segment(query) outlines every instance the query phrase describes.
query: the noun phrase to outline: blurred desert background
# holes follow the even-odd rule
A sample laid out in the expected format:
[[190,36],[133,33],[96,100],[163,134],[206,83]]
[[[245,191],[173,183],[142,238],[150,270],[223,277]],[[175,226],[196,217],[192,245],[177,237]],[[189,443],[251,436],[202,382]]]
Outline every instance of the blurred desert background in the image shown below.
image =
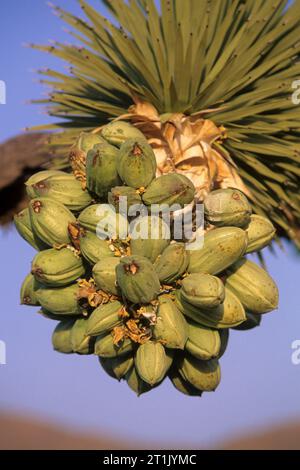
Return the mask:
[[[292,343],[300,338],[300,317],[298,295],[300,257],[288,244],[284,245],[285,254],[276,247],[276,254],[264,253],[270,272],[280,287],[280,308],[272,314],[264,317],[261,327],[248,332],[232,331],[229,347],[222,361],[222,382],[217,392],[203,395],[201,399],[189,398],[181,395],[167,382],[150,394],[137,398],[123,382],[119,384],[101,371],[96,358],[75,356],[66,357],[52,351],[51,336],[55,323],[43,318],[31,309],[19,305],[19,289],[22,281],[29,270],[34,251],[24,243],[10,224],[0,229],[0,340],[6,344],[6,364],[0,364],[0,449],[208,449],[300,449],[300,366],[292,363]],[[51,14],[44,0],[0,2],[0,78],[7,84],[7,105],[0,105],[0,143],[20,134],[23,127],[49,121],[48,116],[41,116],[39,107],[23,104],[29,98],[39,98],[45,90],[33,80],[36,76],[31,70],[46,66],[63,66],[53,58],[22,47],[23,42],[43,43],[53,38],[63,42],[67,38],[58,19]],[[9,176],[8,165],[10,154],[3,156],[0,151],[0,186]],[[10,204],[14,186],[9,194],[0,187],[0,212]],[[27,172],[25,153],[34,152],[29,145],[23,150],[16,150],[22,171]],[[75,13],[80,12],[76,0],[58,0],[60,6]],[[89,0],[92,5],[99,6],[98,0]]]
[[[45,421],[15,414],[0,413],[0,450],[7,450],[109,450],[122,449],[131,450],[144,449],[149,450],[154,449],[202,449],[201,444],[191,446],[187,443],[174,445],[171,441],[163,446],[154,439],[152,443],[133,440],[125,440],[106,433],[88,431],[84,433],[79,430],[75,432],[69,428],[55,425]],[[219,449],[224,450],[300,450],[300,422],[286,423],[260,429],[216,443],[207,448],[215,450]]]

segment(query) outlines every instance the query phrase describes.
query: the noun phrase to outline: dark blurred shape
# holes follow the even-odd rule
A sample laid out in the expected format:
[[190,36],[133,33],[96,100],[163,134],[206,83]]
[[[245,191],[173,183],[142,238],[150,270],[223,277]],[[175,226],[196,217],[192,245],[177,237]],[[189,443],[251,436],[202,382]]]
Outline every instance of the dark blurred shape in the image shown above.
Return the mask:
[[46,143],[47,141],[47,134],[43,133],[29,133],[16,136],[5,142],[0,145],[0,224],[3,225],[11,222],[13,215],[23,209],[26,205],[26,196],[24,183],[29,176],[42,168],[48,162],[50,158]]

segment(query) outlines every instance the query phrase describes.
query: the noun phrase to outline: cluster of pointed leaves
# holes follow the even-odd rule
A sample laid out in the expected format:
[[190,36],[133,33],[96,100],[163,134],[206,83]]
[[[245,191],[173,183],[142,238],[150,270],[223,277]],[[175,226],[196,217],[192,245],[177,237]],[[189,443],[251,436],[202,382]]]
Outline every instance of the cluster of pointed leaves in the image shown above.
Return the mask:
[[226,128],[228,137],[222,144],[224,156],[230,155],[237,167],[242,178],[255,197],[254,209],[260,213],[267,213],[283,233],[294,239],[300,236],[300,195],[299,191],[300,171],[300,108],[292,103],[293,83],[300,78],[299,54],[300,50],[300,0],[295,0],[289,8],[286,0],[161,0],[159,5],[155,0],[101,0],[108,8],[109,20],[83,1],[79,0],[87,19],[82,20],[54,6],[55,10],[73,29],[71,33],[81,47],[57,43],[51,47],[35,46],[70,63],[71,71],[65,74],[49,70],[40,72],[47,75],[45,82],[54,89],[50,98],[41,102],[49,105],[49,113],[61,120],[56,125],[38,127],[65,130],[53,139],[53,144],[57,149],[70,144],[78,130],[90,130],[127,112],[135,95],[153,104],[161,114],[179,112],[189,115],[203,111],[203,116]]

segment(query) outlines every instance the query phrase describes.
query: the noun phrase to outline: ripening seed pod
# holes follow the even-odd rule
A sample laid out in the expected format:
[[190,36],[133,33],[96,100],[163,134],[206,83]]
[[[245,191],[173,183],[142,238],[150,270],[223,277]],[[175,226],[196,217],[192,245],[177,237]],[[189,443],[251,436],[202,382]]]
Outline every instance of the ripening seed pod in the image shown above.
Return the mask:
[[159,305],[157,315],[156,323],[153,329],[153,337],[157,340],[162,342],[166,348],[177,349],[184,349],[188,336],[188,326],[184,317],[178,308],[172,300],[170,296],[166,295],[159,296]]
[[255,263],[246,259],[242,259],[235,263],[228,271],[228,276],[226,279],[226,285],[240,300],[246,310],[255,314],[261,314],[269,312],[277,308],[278,306],[278,289],[274,281],[266,271]]
[[276,230],[273,225],[271,221],[267,218],[259,215],[253,214],[250,219],[250,222],[246,230],[248,237],[248,244],[247,248],[246,253],[250,253],[261,250],[270,244],[276,233]]
[[112,358],[103,358],[99,356],[98,358],[101,365],[107,374],[116,379],[120,381],[121,379],[125,378],[126,374],[133,368],[134,364],[134,359],[132,355],[127,356],[123,356]]
[[117,167],[119,175],[123,182],[128,186],[135,188],[147,187],[155,177],[156,173],[156,160],[155,155],[151,147],[144,138],[132,139],[127,140],[122,144],[118,158]]
[[92,149],[95,145],[103,143],[107,142],[106,141],[99,133],[83,132],[81,132],[78,137],[74,145],[71,149],[71,153],[73,150],[73,148],[78,150],[86,154],[87,156],[88,151]]
[[104,240],[114,238],[126,239],[128,232],[128,223],[127,218],[120,214],[118,214],[113,206],[106,204],[95,204],[88,207],[81,212],[78,219],[80,226],[98,235],[98,238]]
[[[224,354],[227,348],[228,343],[229,339],[230,330],[228,329],[219,329],[218,332],[220,336],[221,345],[220,350],[218,355],[218,359],[220,359]],[[238,327],[235,327],[235,329],[238,329]]]
[[40,287],[36,292],[37,299],[41,306],[45,309],[51,313],[58,315],[80,315],[82,312],[77,298],[78,292],[78,284],[73,284],[66,287],[55,288],[45,287]]
[[122,312],[123,306],[119,301],[113,301],[106,304],[101,305],[94,309],[87,321],[87,334],[90,336],[98,336],[111,331],[115,327],[121,324],[122,320],[120,314]]
[[[143,201],[148,207],[155,204],[167,206],[161,211],[167,210],[168,212],[173,205],[183,207],[193,201],[195,194],[195,188],[192,182],[183,174],[173,173],[169,174],[163,175],[155,179],[153,179],[142,196]],[[175,210],[180,209],[177,206]]]
[[145,140],[144,134],[131,124],[125,121],[113,121],[102,128],[101,133],[102,137],[108,142],[113,145],[115,145],[120,148],[122,144],[129,139],[140,139]]
[[[122,210],[122,214],[125,213],[127,214],[128,210],[134,206],[138,209],[142,204],[142,200],[138,190],[127,186],[117,186],[112,188],[108,195],[108,202],[114,206],[118,212]],[[126,211],[124,206],[126,202]],[[124,208],[124,213],[123,211]]]
[[20,292],[20,303],[23,305],[34,306],[38,306],[40,305],[37,299],[36,292],[37,288],[38,290],[39,285],[36,281],[33,275],[30,272],[25,278],[22,284]]
[[182,243],[171,243],[158,257],[154,263],[154,267],[158,275],[160,282],[168,284],[174,282],[184,274],[187,270],[189,262],[189,252],[185,249],[185,245]]
[[37,254],[33,259],[31,272],[34,276],[36,280],[46,285],[57,287],[68,285],[80,277],[84,275],[85,271],[81,258],[72,248],[64,248],[59,250],[55,249],[51,249],[45,250]]
[[98,238],[96,234],[92,232],[85,230],[80,236],[80,250],[83,257],[87,260],[90,265],[93,265],[103,258],[114,257],[114,254],[109,247],[108,241]]
[[195,322],[189,321],[188,326],[188,338],[185,346],[187,351],[194,357],[200,360],[209,360],[218,357],[220,351],[221,345],[221,341],[220,336],[218,331],[210,328],[204,327]]
[[166,373],[169,371],[172,366],[174,362],[175,355],[175,351],[174,350],[169,348],[165,348],[165,353],[166,357],[165,359]]
[[183,279],[181,294],[184,300],[197,307],[208,308],[214,308],[223,303],[225,296],[225,290],[223,282],[218,277],[203,273],[195,273],[189,275]]
[[240,258],[245,252],[247,248],[247,235],[245,231],[237,227],[222,227],[210,231],[205,234],[204,237],[203,247],[198,250],[190,250],[190,261],[188,269],[189,273],[198,273],[202,272],[208,274],[215,275],[221,272],[230,266]]
[[160,218],[156,216],[143,216],[135,220],[131,225],[131,242],[130,246],[132,255],[138,255],[147,257],[153,264],[157,258],[166,248],[170,243],[170,230],[167,224]]
[[87,318],[81,318],[76,320],[73,325],[70,332],[70,341],[73,351],[79,354],[92,354],[93,352],[92,343],[91,339],[87,334],[86,330],[87,326]]
[[76,320],[65,320],[60,322],[59,322],[54,331],[52,335],[52,343],[54,350],[61,353],[68,354],[73,353],[73,349],[71,343],[71,330]]
[[125,377],[125,381],[126,380],[128,385],[132,391],[133,391],[139,396],[144,393],[146,393],[150,391],[153,387],[149,384],[141,379],[137,372],[136,367],[132,367],[127,373]]
[[74,215],[62,204],[49,198],[40,198],[38,199],[32,199],[29,204],[30,218],[34,233],[49,246],[68,244],[70,243],[70,239],[68,230],[69,224],[77,222]]
[[48,247],[42,240],[38,239],[37,235],[34,233],[30,218],[29,210],[30,209],[26,208],[14,216],[14,220],[15,226],[20,236],[31,245],[34,249],[38,250],[42,250]]
[[92,149],[96,144],[104,143],[106,141],[98,134],[88,133],[82,132],[79,136],[75,143],[70,150],[69,159],[74,174],[81,174],[81,176],[84,176],[86,171],[86,160],[88,151]]
[[27,195],[29,199],[33,199],[37,197],[40,197],[40,194],[36,194],[36,191],[40,188],[36,187],[35,188],[36,183],[40,183],[38,182],[63,174],[63,175],[67,175],[69,174],[59,170],[42,170],[31,175],[29,179],[25,181],[26,191]]
[[78,319],[78,315],[72,315],[54,314],[42,307],[36,313],[40,315],[40,316],[48,320],[59,322],[64,321],[74,320]]
[[81,183],[71,174],[61,171],[56,171],[54,172],[45,170],[37,173],[30,177],[26,183],[26,190],[30,199],[39,198],[50,198],[62,204],[72,211],[79,211],[91,204],[92,199],[88,191],[83,190]]
[[120,258],[120,262],[116,268],[117,283],[121,290],[123,295],[131,302],[135,304],[147,304],[156,299],[160,291],[160,285],[158,277],[151,262],[147,258],[140,256],[129,256],[127,257]]
[[141,379],[152,386],[162,381],[167,372],[169,366],[169,361],[167,361],[166,354],[165,350],[161,343],[152,341],[148,341],[138,347],[135,359],[135,364],[137,372]]
[[243,227],[249,223],[252,211],[251,206],[246,197],[240,190],[228,188],[226,189],[221,189],[210,192],[206,197],[204,201],[204,208],[206,220],[211,224],[221,227],[222,226],[230,226]]
[[225,298],[223,303],[217,307],[212,309],[205,309],[194,306],[183,299],[180,290],[177,290],[175,294],[175,303],[184,315],[203,326],[210,328],[220,329],[225,328],[232,328],[239,325],[246,320],[246,316],[244,308],[238,297],[233,294],[229,289],[225,287]]
[[120,261],[120,257],[104,257],[97,262],[93,268],[93,277],[95,281],[97,288],[106,292],[110,294],[116,295],[120,295],[120,291],[116,284],[116,268]]
[[[114,379],[118,379],[117,378],[113,370],[109,361],[111,361],[111,359],[109,358],[103,358],[99,356],[98,357],[99,363],[104,371],[112,378]],[[122,355],[120,358],[112,358],[121,360],[123,359]]]
[[202,395],[202,391],[201,391],[196,388],[182,377],[175,367],[172,367],[168,374],[168,376],[171,382],[176,389],[180,392],[186,395],[190,396],[194,396],[201,397]]
[[117,165],[118,149],[115,147],[107,143],[102,143],[94,146],[87,154],[86,169],[87,187],[90,192],[94,193],[101,198],[106,198],[109,190],[120,183],[120,179],[117,170]]
[[122,356],[133,351],[133,346],[132,342],[129,338],[125,338],[121,340],[118,344],[114,344],[113,336],[110,334],[98,336],[95,343],[95,347],[94,351],[96,355],[101,357],[108,358],[112,358]]
[[234,327],[235,330],[242,331],[247,331],[255,328],[259,326],[260,326],[262,318],[262,314],[254,314],[247,312],[246,313],[246,320],[241,324],[236,327]]
[[201,391],[205,392],[213,391],[217,388],[220,382],[221,377],[221,373],[219,363],[217,359],[213,359],[204,361],[197,359],[192,356],[188,355],[183,355],[181,359],[178,363],[178,370],[182,377],[190,383],[196,388]]

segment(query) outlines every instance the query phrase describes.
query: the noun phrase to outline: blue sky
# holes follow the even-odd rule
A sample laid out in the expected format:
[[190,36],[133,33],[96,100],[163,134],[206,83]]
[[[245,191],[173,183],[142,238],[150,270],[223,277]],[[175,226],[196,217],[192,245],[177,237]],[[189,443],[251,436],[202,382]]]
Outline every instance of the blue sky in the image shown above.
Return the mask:
[[[300,367],[291,363],[291,343],[300,337],[300,317],[298,297],[299,275],[299,260],[287,245],[285,254],[277,250],[277,257],[266,254],[266,259],[271,273],[280,287],[280,309],[265,316],[262,326],[251,332],[232,332],[228,350],[222,360],[222,382],[216,393],[206,394],[201,399],[187,398],[176,392],[168,382],[151,393],[137,399],[127,388],[125,383],[118,384],[104,374],[95,357],[63,356],[51,350],[51,333],[55,324],[37,316],[34,309],[19,306],[19,286],[30,268],[30,261],[34,254],[33,250],[22,241],[12,228],[0,233],[1,289],[0,339],[7,343],[7,365],[0,367],[0,408],[30,413],[63,423],[74,428],[91,427],[134,439],[164,442],[176,441],[202,445],[259,425],[268,425],[285,419],[300,418]],[[57,65],[57,61],[47,55],[21,47],[24,42],[44,43],[49,39],[67,40],[68,36],[62,31],[62,22],[52,14],[44,1],[38,0],[0,2],[0,80],[5,80],[7,85],[7,104],[0,107],[0,141],[16,134],[25,126],[47,121],[47,117],[40,114],[40,108],[23,103],[31,97],[40,97],[45,90],[32,80],[36,77],[32,69]],[[59,5],[75,12],[80,10],[75,0],[60,0]]]

